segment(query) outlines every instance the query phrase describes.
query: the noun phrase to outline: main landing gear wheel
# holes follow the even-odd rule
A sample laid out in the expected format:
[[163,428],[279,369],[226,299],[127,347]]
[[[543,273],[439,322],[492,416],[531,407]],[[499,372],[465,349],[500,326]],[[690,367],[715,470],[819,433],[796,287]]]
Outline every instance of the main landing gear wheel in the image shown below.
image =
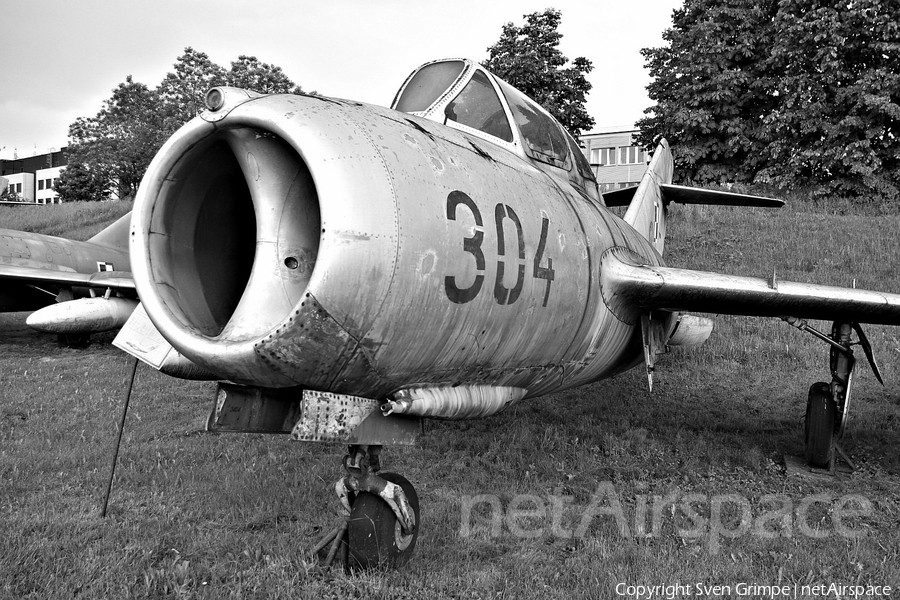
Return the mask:
[[407,498],[413,514],[415,527],[410,533],[404,534],[403,529],[393,510],[380,496],[367,492],[360,492],[355,499],[348,522],[349,560],[349,569],[395,568],[404,565],[413,554],[418,534],[420,522],[420,514],[418,497],[411,483],[403,476],[393,473],[381,473],[380,477],[401,487]]
[[[805,424],[805,452],[808,465],[815,468],[832,468],[835,451],[853,470],[854,466],[839,444],[844,434],[848,421],[854,368],[856,363],[852,346],[857,345],[861,346],[877,380],[884,385],[884,381],[874,357],[871,345],[859,323],[834,321],[830,335],[816,329],[803,319],[783,315],[783,320],[800,330],[807,332],[830,346],[829,363],[832,378],[830,383],[818,382],[810,387],[807,404]],[[853,331],[858,335],[858,341],[852,341]]]
[[834,434],[837,409],[828,383],[818,382],[810,387],[807,404],[805,426],[805,453],[807,462],[810,466],[820,468],[829,468],[832,459],[834,448]]

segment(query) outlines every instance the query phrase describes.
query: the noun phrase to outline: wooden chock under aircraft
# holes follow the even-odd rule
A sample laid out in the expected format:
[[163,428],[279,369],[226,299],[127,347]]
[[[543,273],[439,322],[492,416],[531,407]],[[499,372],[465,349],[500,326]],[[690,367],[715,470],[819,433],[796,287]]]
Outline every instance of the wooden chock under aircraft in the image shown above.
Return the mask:
[[125,215],[86,242],[52,236],[0,228],[0,312],[35,311],[27,317],[26,324],[39,331],[58,334],[61,341],[77,345],[83,343],[90,334],[117,329],[125,323],[138,303],[131,276],[128,243],[130,215]]
[[[381,447],[414,440],[420,418],[463,419],[486,417],[522,400],[603,379],[644,363],[650,377],[656,356],[668,346],[703,342],[712,323],[683,311],[781,317],[810,332],[806,318],[834,321],[831,333],[814,332],[831,347],[831,383],[814,383],[808,396],[806,442],[808,462],[827,465],[848,410],[854,360],[851,346],[859,343],[875,366],[860,323],[900,324],[900,295],[668,268],[663,260],[667,205],[671,202],[778,207],[780,200],[672,186],[673,161],[667,143],[660,143],[639,186],[601,196],[589,166],[573,139],[539,105],[471,60],[433,61],[415,70],[399,90],[391,109],[321,96],[261,95],[234,88],[214,88],[206,95],[206,110],[174,134],[154,159],[140,187],[133,212],[131,246],[133,276],[142,304],[119,334],[116,344],[152,364],[171,351],[219,381],[209,430],[289,433],[296,440],[342,441],[350,445],[336,489],[349,519],[334,535],[330,554],[333,558],[346,531],[352,565],[402,565],[413,552],[421,517],[416,492],[403,476],[380,472]],[[629,206],[622,219],[606,208],[614,204]]]

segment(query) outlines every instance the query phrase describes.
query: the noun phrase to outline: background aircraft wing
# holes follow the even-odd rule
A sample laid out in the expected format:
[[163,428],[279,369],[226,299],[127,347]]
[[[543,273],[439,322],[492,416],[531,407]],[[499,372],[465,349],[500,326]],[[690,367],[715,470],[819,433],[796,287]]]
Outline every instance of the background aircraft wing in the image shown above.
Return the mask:
[[88,274],[71,271],[52,270],[10,265],[0,265],[0,281],[19,281],[25,283],[32,283],[100,288],[127,289],[132,290],[136,288],[130,272],[116,271],[102,271]]
[[849,322],[900,325],[900,294],[854,289],[742,276],[735,276],[676,268],[642,265],[629,256],[612,251],[603,258],[601,272],[601,289],[608,306],[621,319],[633,322],[649,310],[663,310],[774,317],[788,316],[807,319],[844,320]]

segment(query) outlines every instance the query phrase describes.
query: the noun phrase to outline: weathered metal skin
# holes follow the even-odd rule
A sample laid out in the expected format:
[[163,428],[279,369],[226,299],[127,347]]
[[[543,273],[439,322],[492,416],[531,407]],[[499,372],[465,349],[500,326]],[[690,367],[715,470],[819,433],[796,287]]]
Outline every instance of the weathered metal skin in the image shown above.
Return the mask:
[[598,279],[601,257],[616,248],[650,266],[664,264],[649,242],[602,207],[575,193],[565,181],[490,143],[419,118],[378,107],[318,97],[270,96],[248,99],[232,107],[198,117],[174,135],[151,164],[136,201],[132,229],[133,270],[139,294],[154,324],[176,349],[196,363],[232,381],[266,387],[294,386],[378,398],[408,386],[479,384],[524,388],[529,397],[580,384],[626,369],[642,360],[634,320],[619,318],[605,307]]
[[[98,271],[98,261],[106,262],[112,268],[129,271],[129,255],[127,250],[90,242],[82,242],[20,231],[0,230],[0,266],[52,272],[73,273],[89,273]],[[23,279],[21,283],[5,282],[0,287],[0,312],[19,310],[34,310],[54,303],[58,289],[54,286],[32,285]],[[88,291],[75,289],[86,297]]]
[[662,267],[646,267],[640,260],[621,252],[613,252],[606,263],[600,283],[602,289],[610,289],[616,291],[610,299],[611,308],[625,319],[634,319],[650,307],[676,311],[686,309],[714,313],[773,317],[796,315],[809,319],[831,320],[836,315],[847,315],[856,321],[889,325],[900,325],[900,296],[884,292],[773,280],[755,277],[737,276]]

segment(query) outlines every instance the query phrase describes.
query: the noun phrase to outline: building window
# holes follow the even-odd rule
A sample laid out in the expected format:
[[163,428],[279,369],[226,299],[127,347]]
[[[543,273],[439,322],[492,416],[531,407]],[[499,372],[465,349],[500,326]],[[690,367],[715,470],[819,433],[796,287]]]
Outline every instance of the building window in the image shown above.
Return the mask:
[[22,191],[22,185],[23,184],[19,183],[17,184],[16,185],[16,193],[21,193]]
[[38,190],[43,190],[44,188],[44,180],[39,180],[38,183]]
[[619,147],[619,164],[640,164],[645,162],[645,153],[642,148],[634,146],[627,147]]
[[617,164],[616,157],[616,148],[606,147],[608,148],[591,148],[591,161],[592,166],[598,165],[602,166],[609,165],[613,165]]

